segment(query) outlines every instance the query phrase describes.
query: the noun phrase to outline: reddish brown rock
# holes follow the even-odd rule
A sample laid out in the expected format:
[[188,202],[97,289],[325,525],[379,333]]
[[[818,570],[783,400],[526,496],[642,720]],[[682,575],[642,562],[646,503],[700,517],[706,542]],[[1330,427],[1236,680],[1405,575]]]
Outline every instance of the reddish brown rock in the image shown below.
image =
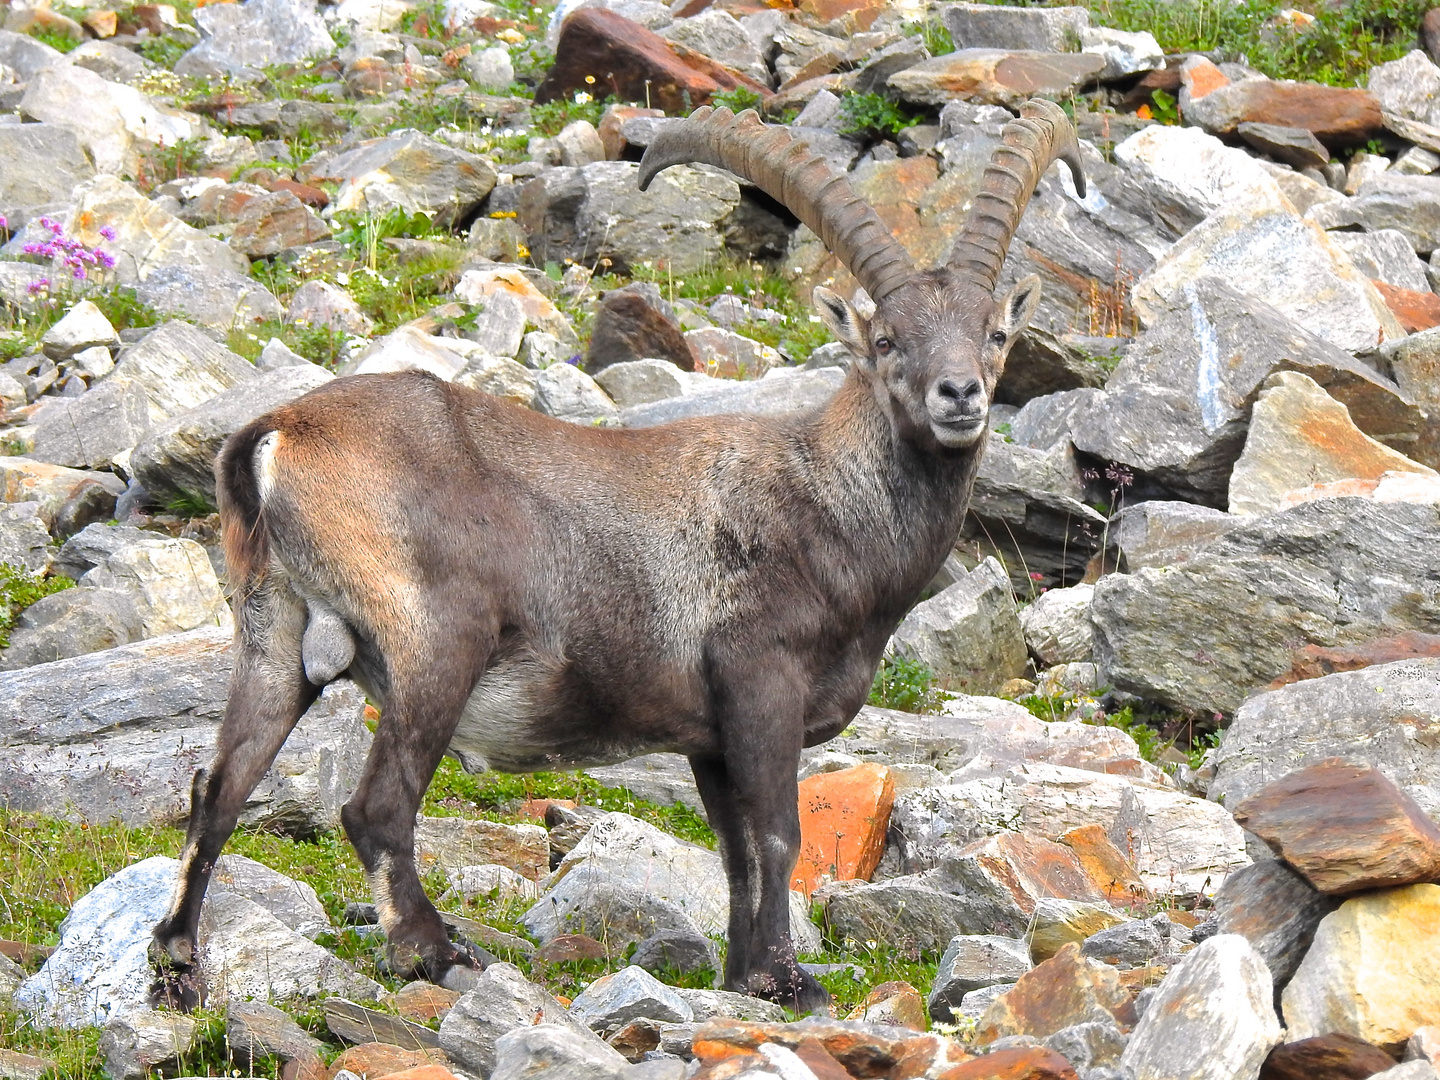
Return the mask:
[[888,83],[907,101],[925,105],[942,105],[951,100],[968,100],[976,103],[1017,107],[1033,96],[1066,96],[1095,79],[1104,68],[1105,60],[1093,54],[1032,52],[974,48],[959,50],[930,59],[892,75]]
[[331,1062],[328,1075],[331,1080],[343,1069],[372,1080],[390,1076],[420,1067],[432,1065],[444,1066],[449,1061],[439,1049],[405,1050],[396,1046],[380,1043],[368,1043],[350,1047]]
[[708,102],[715,92],[745,88],[765,98],[770,96],[769,88],[696,52],[670,43],[640,24],[605,8],[583,8],[564,19],[554,63],[533,98],[538,105],[582,91],[601,96],[612,93],[621,101],[643,101],[670,114],[684,114]]
[[659,118],[665,115],[663,110],[643,107],[622,105],[611,105],[606,110],[600,121],[597,129],[607,160],[623,160],[629,146],[622,134],[622,127],[626,121],[635,118],[648,117]]
[[1270,1053],[1260,1071],[1260,1080],[1360,1080],[1393,1067],[1396,1060],[1378,1047],[1349,1035],[1331,1033],[1321,1036],[1276,1046]]
[[118,18],[114,11],[106,10],[90,11],[82,21],[83,25],[98,38],[104,39],[112,37],[116,34],[118,27]]
[[1379,102],[1367,91],[1310,83],[1253,78],[1231,83],[1213,64],[1201,57],[1193,57],[1183,66],[1181,109],[1187,120],[1214,134],[1235,132],[1241,123],[1248,122],[1308,130],[1330,148],[1359,145],[1379,136],[1386,129]]
[[593,960],[604,960],[608,955],[608,951],[602,943],[584,934],[563,934],[556,937],[538,949],[535,958],[546,963],[557,964]]
[[1235,821],[1258,836],[1323,894],[1341,895],[1440,879],[1440,830],[1409,797],[1375,768],[1332,758],[1297,771],[1265,787],[1234,809]]
[[801,850],[790,887],[803,892],[807,897],[823,884],[845,880],[869,880],[881,858],[894,796],[894,783],[889,769],[881,765],[865,763],[848,769],[813,775],[800,783]]
[[1422,45],[1433,61],[1440,62],[1440,8],[1435,8],[1426,12],[1421,21],[1420,28],[1420,37]]
[[1127,907],[1147,903],[1149,893],[1134,866],[1109,839],[1102,826],[1090,825],[1074,829],[1059,837],[1059,842],[1072,850],[1086,876],[1112,906]]
[[329,204],[329,196],[323,189],[279,176],[268,184],[271,191],[282,191],[291,193],[304,204],[315,209],[322,209]]
[[[574,809],[575,805],[574,800],[564,799],[527,799],[520,805],[519,812],[521,816],[527,820],[539,822],[547,822],[547,816],[551,806],[557,806],[563,809]],[[557,822],[563,818],[557,818]]]
[[274,255],[289,248],[305,245],[330,236],[330,228],[293,194],[286,190],[257,197],[248,202],[236,220],[236,227],[229,240],[230,247],[252,258]]
[[583,368],[592,375],[613,364],[649,358],[666,359],[684,371],[697,371],[696,358],[681,329],[652,306],[640,294],[623,290],[605,293],[595,317],[590,344]]
[[799,0],[797,6],[800,10],[813,17],[821,24],[842,20],[850,32],[868,30],[886,6],[884,0]]
[[1268,686],[1269,691],[1288,684],[1336,673],[1404,660],[1440,657],[1440,636],[1410,631],[1400,635],[1376,639],[1356,645],[1331,648],[1310,645],[1294,653],[1291,670]]
[[830,1055],[819,1041],[814,1039],[804,1039],[794,1048],[794,1052],[808,1068],[817,1080],[850,1080],[850,1074],[835,1058]]
[[1440,296],[1430,292],[1419,292],[1398,287],[1375,279],[1373,284],[1401,325],[1409,334],[1440,326]]
[[1078,1080],[1076,1071],[1065,1057],[1053,1050],[1042,1047],[1024,1047],[987,1054],[937,1074],[937,1080]]
[[390,1002],[401,1017],[419,1023],[425,1023],[443,1018],[462,995],[458,992],[425,981],[417,981],[408,984],[394,994]]
[[876,1023],[922,1031],[928,1027],[928,1015],[924,1001],[918,991],[908,983],[900,980],[879,984],[867,996],[845,1019]]
[[875,1029],[813,1016],[807,1020],[792,1024],[765,1023],[716,1018],[697,1028],[692,1041],[692,1050],[696,1058],[708,1066],[732,1057],[750,1055],[763,1043],[776,1043],[793,1050],[806,1040],[815,1040],[854,1077],[882,1077],[892,1069],[905,1051],[907,1043],[899,1038],[887,1038]]
[[938,1075],[952,1066],[969,1061],[973,1057],[960,1044],[949,1038],[936,1034],[927,1034],[906,1039],[900,1046],[898,1059],[890,1074],[890,1080],[917,1080]]
[[658,1048],[661,1040],[661,1030],[659,1022],[646,1018],[640,1018],[630,1022],[605,1040],[631,1062],[639,1062],[645,1054]]
[[210,225],[237,221],[247,205],[256,198],[262,197],[263,190],[247,184],[226,184],[204,188],[185,209],[185,220],[197,226]]
[[1004,833],[971,842],[946,857],[944,865],[946,873],[962,881],[967,891],[976,891],[996,900],[1009,899],[1012,911],[1019,912],[1019,925],[1002,926],[997,923],[990,932],[1021,936],[1026,932],[1026,921],[1034,914],[1037,902],[1043,898],[1058,898],[1094,904],[1105,903],[1103,894],[1086,874],[1075,852],[1069,847],[1027,833]]
[[1064,946],[1051,958],[1020,977],[1013,988],[991,1004],[978,1025],[976,1035],[984,1043],[1004,1036],[1024,1034],[1044,1038],[1074,1024],[1096,1021],[1112,1021],[1128,1027],[1135,1019],[1129,991],[1122,987],[1115,969],[1081,956],[1079,946],[1073,943]]
[[419,1066],[396,1073],[390,1074],[391,1080],[460,1080],[450,1070],[442,1066],[432,1064]]

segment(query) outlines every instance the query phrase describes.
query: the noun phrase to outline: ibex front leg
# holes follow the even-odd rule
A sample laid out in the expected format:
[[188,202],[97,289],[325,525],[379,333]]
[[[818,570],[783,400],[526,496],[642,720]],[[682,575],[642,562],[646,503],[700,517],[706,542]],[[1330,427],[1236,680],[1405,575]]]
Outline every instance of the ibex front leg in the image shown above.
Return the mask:
[[789,927],[789,884],[800,848],[797,771],[804,733],[798,680],[778,675],[757,677],[749,670],[745,678],[726,688],[719,703],[722,754],[692,757],[691,764],[708,814],[719,839],[731,890],[725,986],[729,989],[752,993],[804,1013],[827,1008],[831,997],[816,980],[797,965]]

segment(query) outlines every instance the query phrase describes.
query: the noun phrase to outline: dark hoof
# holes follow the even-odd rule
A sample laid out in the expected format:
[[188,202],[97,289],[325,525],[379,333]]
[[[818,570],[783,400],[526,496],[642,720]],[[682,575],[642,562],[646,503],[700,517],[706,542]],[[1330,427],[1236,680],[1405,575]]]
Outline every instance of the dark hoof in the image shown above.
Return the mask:
[[147,994],[147,1003],[153,1007],[161,1007],[188,1014],[203,1005],[207,995],[207,988],[196,964],[181,964],[175,961],[156,944],[152,944],[150,951],[151,963],[155,976]]
[[831,994],[813,976],[792,962],[778,973],[771,972],[759,973],[750,977],[746,989],[751,994],[774,1002],[798,1014],[807,1015],[817,1013],[829,1016],[831,1009]]
[[421,979],[440,985],[448,985],[445,981],[452,972],[472,971],[477,974],[499,959],[462,937],[457,937],[442,959],[429,958],[412,946],[389,944],[382,959],[377,961],[377,967],[383,974],[406,979]]

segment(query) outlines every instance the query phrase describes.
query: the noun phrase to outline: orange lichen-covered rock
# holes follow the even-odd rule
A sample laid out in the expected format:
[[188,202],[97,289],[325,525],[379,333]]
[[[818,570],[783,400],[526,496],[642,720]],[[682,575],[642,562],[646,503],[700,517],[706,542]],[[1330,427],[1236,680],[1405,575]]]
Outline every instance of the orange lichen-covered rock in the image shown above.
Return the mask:
[[1005,1036],[1023,1034],[1042,1039],[1074,1024],[1096,1021],[1113,1021],[1127,1027],[1136,1020],[1129,992],[1121,985],[1118,972],[1113,968],[1081,956],[1078,944],[1069,943],[1054,956],[1019,978],[1013,988],[990,1005],[979,1024],[976,1036],[985,1043]]
[[937,1080],[1078,1080],[1076,1071],[1065,1057],[1053,1050],[1042,1047],[1025,1047],[999,1051],[976,1058],[937,1074]]
[[823,884],[839,880],[868,880],[880,861],[894,797],[894,783],[888,767],[867,763],[848,769],[811,776],[798,785],[802,844],[791,887],[809,895]]
[[1125,906],[1145,903],[1149,898],[1149,893],[1129,859],[1112,843],[1100,825],[1087,825],[1070,831],[1059,837],[1059,842],[1073,850],[1085,874],[1111,905]]
[[346,1070],[357,1075],[375,1079],[412,1072],[418,1068],[429,1067],[441,1068],[443,1076],[434,1079],[441,1080],[450,1073],[440,1064],[447,1060],[439,1049],[407,1050],[386,1043],[365,1043],[348,1048],[331,1063],[329,1074],[331,1078]]
[[1413,333],[1440,326],[1440,297],[1430,292],[1420,292],[1391,285],[1379,280],[1372,280],[1373,284],[1407,333]]
[[845,1019],[856,1020],[924,1031],[928,1025],[928,1017],[924,1001],[918,991],[908,983],[900,980],[879,984],[867,996]]

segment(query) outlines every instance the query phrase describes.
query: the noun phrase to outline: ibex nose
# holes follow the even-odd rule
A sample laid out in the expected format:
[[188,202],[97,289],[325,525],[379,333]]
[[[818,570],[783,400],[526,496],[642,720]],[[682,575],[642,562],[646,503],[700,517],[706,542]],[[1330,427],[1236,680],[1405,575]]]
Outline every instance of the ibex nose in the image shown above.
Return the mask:
[[957,411],[968,413],[978,412],[983,399],[983,387],[978,378],[972,378],[963,381],[943,376],[936,384],[936,393],[949,404],[953,405]]

